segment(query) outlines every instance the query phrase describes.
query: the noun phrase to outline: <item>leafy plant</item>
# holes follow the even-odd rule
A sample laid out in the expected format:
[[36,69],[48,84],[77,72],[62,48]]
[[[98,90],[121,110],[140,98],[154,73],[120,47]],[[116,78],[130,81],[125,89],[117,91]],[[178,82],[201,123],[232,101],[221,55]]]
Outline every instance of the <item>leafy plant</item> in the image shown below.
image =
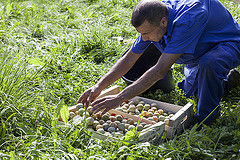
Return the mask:
[[[212,127],[204,126],[201,131],[196,131],[196,126],[171,140],[166,139],[159,145],[155,146],[148,143],[137,143],[135,138],[137,137],[133,130],[132,134],[131,145],[127,146],[121,141],[110,141],[94,139],[84,125],[75,125],[67,120],[67,114],[62,115],[67,123],[62,125],[58,124],[59,110],[66,110],[66,107],[74,105],[82,92],[96,83],[121,56],[124,51],[129,48],[129,44],[113,41],[112,36],[120,36],[124,39],[135,39],[138,33],[130,24],[131,11],[138,1],[134,0],[87,0],[83,1],[71,0],[52,1],[44,0],[25,1],[13,0],[9,1],[1,1],[0,16],[0,115],[0,159],[7,159],[169,159],[240,159],[240,131],[239,88],[234,89],[223,100],[220,105],[222,115]],[[197,103],[197,98],[186,99],[184,93],[176,87],[171,93],[165,94],[159,90],[145,94],[144,96],[166,102],[181,105],[191,102]],[[229,10],[239,23],[239,4],[232,1],[220,0]],[[174,65],[173,72],[176,83],[183,79],[183,65]],[[119,80],[115,84],[126,86],[123,80]]]

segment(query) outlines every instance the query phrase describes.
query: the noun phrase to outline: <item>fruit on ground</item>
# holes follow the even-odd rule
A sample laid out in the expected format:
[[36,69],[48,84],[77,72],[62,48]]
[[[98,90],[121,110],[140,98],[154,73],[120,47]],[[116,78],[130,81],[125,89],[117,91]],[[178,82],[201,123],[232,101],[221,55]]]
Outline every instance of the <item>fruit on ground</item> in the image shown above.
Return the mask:
[[132,118],[128,118],[127,123],[131,125],[135,124],[134,123],[134,120]]
[[80,108],[84,108],[84,105],[82,103],[78,103],[76,106],[76,109],[79,110]]
[[86,122],[88,126],[92,126],[94,121],[95,120],[91,117],[87,117],[86,120]]
[[137,130],[138,131],[142,131],[143,129],[143,125],[139,124]]
[[75,113],[73,112],[69,112],[69,118],[72,119],[75,115]]
[[100,128],[96,131],[103,134],[105,133],[105,132],[103,128]]
[[105,113],[102,117],[103,120],[105,121],[109,120],[109,116],[106,114]]
[[145,111],[147,111],[152,107],[148,104],[145,104],[144,107],[145,107]]
[[97,125],[96,128],[96,130],[99,130],[101,127],[103,130],[103,125]]
[[79,115],[82,116],[83,116],[85,111],[84,108],[81,108],[77,111],[79,111]]
[[103,125],[103,129],[106,131],[107,131],[110,125],[108,123],[104,123]]
[[113,122],[117,121],[116,120],[116,117],[114,116],[110,116],[110,120]]
[[134,125],[130,125],[128,128],[129,131],[134,128],[136,127]]
[[142,111],[144,106],[142,105],[144,104],[139,104],[136,106],[139,111],[141,112]]
[[119,123],[117,126],[120,131],[124,131],[125,129],[125,124],[123,123]]
[[96,126],[99,125],[99,121],[95,120],[93,123],[93,129],[96,129]]
[[116,118],[117,121],[122,122],[123,118],[121,115],[117,115]]
[[113,127],[109,127],[107,131],[111,133],[114,132],[115,132],[115,128]]

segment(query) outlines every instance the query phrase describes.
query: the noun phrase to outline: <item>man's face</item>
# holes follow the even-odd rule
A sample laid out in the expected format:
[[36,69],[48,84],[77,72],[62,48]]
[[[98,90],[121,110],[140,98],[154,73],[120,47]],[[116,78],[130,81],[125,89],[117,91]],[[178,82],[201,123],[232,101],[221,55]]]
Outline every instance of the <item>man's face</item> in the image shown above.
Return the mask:
[[136,28],[137,31],[142,34],[142,37],[143,41],[147,41],[147,40],[151,41],[155,41],[156,42],[160,41],[163,36],[167,31],[167,22],[162,23],[162,19],[159,26],[157,26],[150,24],[146,19],[143,24]]

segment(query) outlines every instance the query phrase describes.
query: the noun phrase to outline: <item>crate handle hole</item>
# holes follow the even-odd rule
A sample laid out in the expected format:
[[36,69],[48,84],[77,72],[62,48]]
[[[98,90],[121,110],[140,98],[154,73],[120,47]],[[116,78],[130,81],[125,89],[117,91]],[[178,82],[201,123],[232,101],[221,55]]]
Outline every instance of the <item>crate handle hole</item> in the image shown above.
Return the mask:
[[187,115],[181,120],[181,124],[182,124],[187,120],[188,116]]

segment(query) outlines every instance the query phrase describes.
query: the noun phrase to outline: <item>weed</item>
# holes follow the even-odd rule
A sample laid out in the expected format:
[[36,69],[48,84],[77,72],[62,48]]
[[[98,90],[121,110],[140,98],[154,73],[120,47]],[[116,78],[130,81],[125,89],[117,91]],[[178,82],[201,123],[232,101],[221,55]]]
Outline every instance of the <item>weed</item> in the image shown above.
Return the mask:
[[[58,124],[59,111],[75,104],[80,94],[86,89],[94,85],[102,75],[106,73],[113,64],[119,59],[121,54],[130,46],[110,39],[114,36],[120,36],[126,39],[136,39],[137,32],[130,24],[131,11],[138,1],[134,0],[86,0],[82,1],[72,0],[51,1],[45,0],[24,1],[12,0],[10,1],[1,1],[0,16],[0,134],[0,159],[7,159],[169,159],[240,159],[240,153],[240,117],[239,87],[231,91],[229,96],[225,97],[221,103],[222,116],[218,119],[216,124],[211,127],[204,126],[202,130],[196,132],[196,126],[171,140],[165,139],[161,145],[155,146],[148,143],[137,143],[133,140],[131,145],[126,145],[120,141],[115,142],[93,139],[85,126],[71,124],[71,121],[63,125]],[[183,105],[190,101],[196,103],[194,98],[186,99],[184,93],[176,87],[171,93],[165,94],[160,91],[152,92],[145,95],[150,98],[175,104]],[[220,0],[229,10],[239,23],[239,4],[224,0]],[[183,79],[183,65],[174,65],[173,72],[176,83]],[[126,86],[123,80],[119,80],[115,84]],[[65,121],[69,115],[63,114]],[[133,132],[132,137],[138,138]]]

